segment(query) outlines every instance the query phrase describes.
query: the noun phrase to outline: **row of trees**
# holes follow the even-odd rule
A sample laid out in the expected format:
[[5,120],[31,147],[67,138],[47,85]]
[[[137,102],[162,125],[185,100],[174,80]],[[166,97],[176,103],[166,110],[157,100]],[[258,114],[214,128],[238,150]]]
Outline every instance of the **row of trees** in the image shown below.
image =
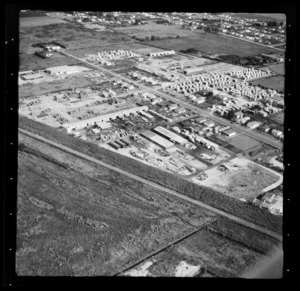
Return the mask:
[[73,137],[64,132],[44,124],[32,120],[22,116],[20,116],[19,126],[24,129],[43,136],[48,139],[73,149],[91,156],[108,164],[112,165],[148,180],[185,195],[226,212],[276,232],[281,233],[282,223],[281,219],[264,210],[252,205],[248,204],[227,196],[210,188],[200,186],[165,171],[144,164],[125,156],[118,154],[94,144]]

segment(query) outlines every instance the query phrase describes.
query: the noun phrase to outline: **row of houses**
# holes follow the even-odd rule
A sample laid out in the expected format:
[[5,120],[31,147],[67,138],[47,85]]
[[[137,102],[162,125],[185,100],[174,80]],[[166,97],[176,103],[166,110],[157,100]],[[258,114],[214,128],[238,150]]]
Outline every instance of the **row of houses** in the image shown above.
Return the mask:
[[254,69],[255,68],[244,68],[240,70],[231,71],[227,73],[232,77],[233,77],[244,80],[246,81],[251,80],[258,78],[266,77],[267,76],[272,75],[272,72],[269,70],[266,71]]
[[123,50],[118,50],[114,51],[105,51],[99,52],[96,54],[89,54],[85,55],[86,59],[92,61],[99,61],[99,62],[103,61],[118,60],[127,58],[140,57],[140,55],[135,53],[131,51]]
[[153,85],[157,85],[159,82],[152,77],[148,77],[141,74],[137,72],[129,72],[128,75],[132,77],[132,78],[136,80],[140,80],[148,84]]
[[[234,69],[232,72],[220,73],[207,73],[197,76],[192,77],[190,80],[182,82],[171,84],[167,86],[167,87],[176,91],[180,93],[187,94],[191,94],[203,90],[213,90],[213,89],[225,92],[230,94],[234,96],[245,96],[251,99],[255,100],[265,98],[265,99],[274,98],[279,98],[284,96],[273,89],[263,89],[257,86],[253,86],[248,83],[244,80],[233,78],[230,75],[247,79],[253,78],[266,73],[260,70],[249,70],[245,69],[240,71]],[[266,74],[270,74],[267,71]]]

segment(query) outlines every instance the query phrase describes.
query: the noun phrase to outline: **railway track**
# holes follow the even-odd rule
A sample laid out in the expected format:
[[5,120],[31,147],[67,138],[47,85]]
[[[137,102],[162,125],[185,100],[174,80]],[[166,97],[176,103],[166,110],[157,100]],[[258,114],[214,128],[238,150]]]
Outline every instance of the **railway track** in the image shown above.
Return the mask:
[[23,129],[19,128],[19,132],[43,142],[44,142],[62,150],[89,161],[96,163],[109,169],[120,173],[124,175],[148,185],[154,188],[158,189],[171,195],[189,202],[211,211],[247,227],[257,231],[275,239],[281,242],[282,240],[282,236],[272,231],[268,230],[264,228],[230,214],[201,202],[184,195],[155,183],[147,180],[138,176],[98,160],[98,159],[92,157],[50,140],[33,133],[27,131]]

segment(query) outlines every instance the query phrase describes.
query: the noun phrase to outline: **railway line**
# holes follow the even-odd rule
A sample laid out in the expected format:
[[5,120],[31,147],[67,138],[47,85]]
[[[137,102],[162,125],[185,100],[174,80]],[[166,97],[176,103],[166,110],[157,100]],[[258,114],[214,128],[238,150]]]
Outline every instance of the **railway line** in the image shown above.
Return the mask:
[[19,128],[19,132],[45,143],[49,144],[64,151],[72,154],[76,156],[84,159],[98,164],[109,169],[117,172],[136,180],[167,193],[171,195],[189,202],[209,210],[220,215],[238,223],[242,225],[257,231],[275,239],[281,242],[282,240],[282,236],[274,232],[237,217],[231,214],[225,212],[214,207],[208,205],[184,195],[155,183],[147,180],[136,175],[132,174],[117,167],[110,165],[88,155],[82,153],[60,144],[33,133],[27,131],[23,129]]

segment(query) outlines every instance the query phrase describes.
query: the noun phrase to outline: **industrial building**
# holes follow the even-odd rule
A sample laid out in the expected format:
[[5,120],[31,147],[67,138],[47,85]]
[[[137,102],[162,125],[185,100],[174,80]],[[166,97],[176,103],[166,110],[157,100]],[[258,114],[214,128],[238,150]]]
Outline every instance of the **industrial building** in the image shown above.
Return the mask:
[[200,136],[197,136],[195,139],[196,141],[205,146],[208,148],[214,149],[218,149],[219,147],[219,145],[208,140]]
[[74,129],[84,128],[84,127],[100,123],[100,128],[104,124],[103,122],[116,119],[118,117],[127,116],[125,115],[135,114],[143,111],[147,111],[149,107],[145,106],[141,106],[143,107],[137,107],[119,111],[100,116],[98,116],[88,119],[71,123],[69,123],[62,126],[67,129],[68,133]]
[[223,130],[223,134],[224,134],[229,137],[236,135],[236,131],[232,130],[234,129],[229,129],[224,131]]
[[170,55],[174,55],[175,53],[175,51],[173,50],[169,50],[171,51],[163,51],[159,52],[149,53],[148,56],[153,57],[165,56]]
[[162,147],[162,148],[167,149],[173,146],[174,144],[166,139],[160,136],[153,132],[148,130],[140,134],[144,137],[157,144]]
[[183,144],[188,143],[188,140],[185,139],[178,135],[173,132],[172,132],[165,128],[160,126],[157,126],[154,130],[159,133],[165,136],[169,139],[173,141],[174,141],[179,144]]
[[77,73],[79,73],[83,71],[87,71],[91,70],[85,67],[79,66],[70,66],[64,65],[66,66],[53,67],[45,69],[45,72],[53,76],[66,75]]
[[36,51],[35,54],[36,55],[40,57],[46,59],[46,58],[50,58],[54,55],[53,54],[47,51],[43,50],[41,51]]
[[247,127],[252,128],[250,129],[254,129],[261,125],[261,122],[253,121],[251,121],[247,123]]
[[202,73],[203,73],[203,68],[199,67],[195,67],[191,68],[187,68],[184,70],[184,74],[189,75],[197,74]]

